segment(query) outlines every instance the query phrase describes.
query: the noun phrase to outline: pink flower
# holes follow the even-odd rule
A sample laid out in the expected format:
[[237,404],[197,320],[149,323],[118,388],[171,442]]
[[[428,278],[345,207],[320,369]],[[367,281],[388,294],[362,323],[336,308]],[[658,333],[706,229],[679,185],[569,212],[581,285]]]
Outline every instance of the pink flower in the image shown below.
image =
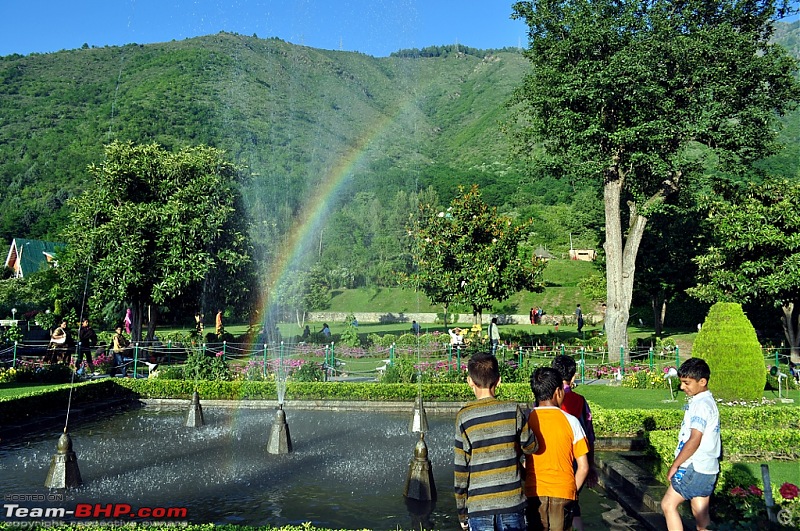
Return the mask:
[[787,482],[782,484],[779,490],[782,497],[787,500],[792,500],[798,497],[800,490],[797,485]]
[[755,485],[751,485],[748,490],[750,494],[754,495],[759,497],[763,495],[763,491]]
[[746,497],[747,495],[747,491],[745,491],[741,486],[737,486],[730,489],[729,493],[731,496],[740,497]]

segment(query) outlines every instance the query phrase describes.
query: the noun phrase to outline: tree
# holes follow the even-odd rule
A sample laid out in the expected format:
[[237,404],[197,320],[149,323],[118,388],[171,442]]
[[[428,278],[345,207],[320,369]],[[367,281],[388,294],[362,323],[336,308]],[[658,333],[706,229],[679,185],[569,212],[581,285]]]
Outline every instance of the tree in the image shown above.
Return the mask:
[[434,303],[443,305],[446,314],[451,303],[458,302],[472,306],[475,323],[481,323],[483,309],[489,307],[494,300],[501,301],[522,289],[541,291],[541,286],[537,281],[545,265],[531,256],[526,258],[520,247],[528,223],[516,224],[510,217],[498,215],[495,208],[491,208],[482,201],[478,187],[474,186],[468,191],[459,188],[459,194],[444,211],[429,203],[421,203],[419,215],[410,231],[413,242],[413,254],[417,269],[412,275],[412,280]]
[[[156,144],[142,145],[115,141],[105,147],[105,157],[101,164],[88,167],[95,183],[72,202],[73,211],[64,235],[68,251],[60,258],[58,274],[62,288],[78,302],[86,284],[89,306],[97,311],[110,301],[125,301],[131,304],[133,312],[133,339],[139,341],[145,308],[150,310],[148,336],[151,340],[158,317],[154,308],[186,293],[193,293],[199,303],[207,281],[218,285],[223,294],[209,292],[208,297],[223,302],[238,298],[248,291],[253,282],[245,273],[250,271],[250,249],[242,212],[237,210],[239,199],[236,168],[224,159],[224,152],[207,146],[189,147],[171,153]],[[225,280],[223,285],[212,280],[217,274]]]
[[800,184],[781,179],[773,179],[760,184],[728,185],[721,183],[707,199],[708,215],[705,221],[709,228],[712,241],[706,252],[696,259],[700,274],[697,286],[689,290],[690,294],[705,302],[722,301],[780,306],[782,326],[794,363],[800,363]]
[[694,284],[697,268],[693,260],[704,243],[705,232],[701,230],[699,208],[691,197],[691,204],[677,205],[666,202],[662,211],[653,214],[643,236],[636,262],[636,274],[634,286],[635,298],[645,297],[653,313],[654,335],[660,337],[662,333],[668,304],[686,298],[685,290]]
[[[533,67],[513,96],[517,120],[508,127],[522,153],[531,157],[538,171],[602,188],[605,215],[607,304],[606,327],[611,352],[616,354],[618,345],[627,345],[627,332],[637,253],[649,217],[660,209],[665,197],[691,187],[706,165],[715,163],[719,171],[737,171],[776,150],[776,117],[791,108],[800,91],[793,74],[797,65],[782,48],[770,42],[775,21],[790,11],[786,0],[687,0],[679,3],[671,0],[534,0],[514,3],[514,17],[524,19],[529,27],[529,47],[525,53]],[[623,222],[625,201],[627,205],[627,224]]]
[[297,270],[286,275],[278,285],[271,299],[289,310],[293,310],[298,327],[302,329],[305,324],[306,312],[324,309],[329,303],[330,299],[329,288],[326,282],[324,272],[318,268],[313,268],[309,270]]

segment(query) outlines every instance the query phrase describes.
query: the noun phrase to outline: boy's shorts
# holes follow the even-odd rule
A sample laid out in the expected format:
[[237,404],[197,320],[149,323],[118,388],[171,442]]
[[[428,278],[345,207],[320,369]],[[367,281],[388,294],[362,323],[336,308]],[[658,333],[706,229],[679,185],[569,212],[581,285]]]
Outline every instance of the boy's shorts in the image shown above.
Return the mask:
[[571,500],[560,498],[543,496],[539,497],[529,497],[526,510],[526,514],[529,531],[541,531],[545,530],[558,531],[564,531],[572,528],[573,512],[574,508],[577,504],[577,500]]
[[713,492],[717,478],[717,474],[708,474],[700,473],[695,471],[691,463],[687,468],[680,468],[671,479],[671,484],[674,490],[686,500],[690,500],[697,497],[705,497],[710,496]]

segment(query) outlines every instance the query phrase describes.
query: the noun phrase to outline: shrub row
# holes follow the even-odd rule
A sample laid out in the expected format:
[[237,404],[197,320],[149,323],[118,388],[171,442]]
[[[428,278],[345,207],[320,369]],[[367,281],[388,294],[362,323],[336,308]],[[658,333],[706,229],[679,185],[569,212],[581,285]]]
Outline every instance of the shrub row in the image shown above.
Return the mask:
[[[757,431],[749,429],[730,429],[722,428],[721,433],[722,445],[724,454],[720,462],[721,476],[729,476],[735,463],[746,462],[770,461],[775,459],[796,460],[800,459],[800,429],[763,428]],[[677,434],[673,429],[669,431],[653,431],[646,434],[650,451],[661,460],[662,466],[654,471],[658,480],[666,484],[666,472],[674,457]],[[721,483],[717,487],[717,491],[726,486]]]
[[[680,410],[640,409],[604,409],[590,403],[592,409],[595,432],[601,436],[636,436],[648,432],[679,429],[684,412]],[[795,408],[775,406],[741,407],[733,407],[719,406],[721,427],[735,427],[740,430],[759,430],[782,427],[800,430],[800,416]]]

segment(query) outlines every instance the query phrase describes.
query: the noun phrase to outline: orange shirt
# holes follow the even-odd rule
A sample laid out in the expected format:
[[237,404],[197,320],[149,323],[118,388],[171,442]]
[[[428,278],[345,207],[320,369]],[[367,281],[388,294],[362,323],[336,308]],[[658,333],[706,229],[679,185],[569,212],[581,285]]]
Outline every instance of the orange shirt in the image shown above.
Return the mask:
[[539,448],[534,454],[526,456],[525,493],[527,497],[545,496],[573,500],[577,500],[577,491],[573,463],[575,459],[587,454],[589,450],[587,439],[578,419],[556,407],[535,407],[530,414],[528,423],[539,443]]

